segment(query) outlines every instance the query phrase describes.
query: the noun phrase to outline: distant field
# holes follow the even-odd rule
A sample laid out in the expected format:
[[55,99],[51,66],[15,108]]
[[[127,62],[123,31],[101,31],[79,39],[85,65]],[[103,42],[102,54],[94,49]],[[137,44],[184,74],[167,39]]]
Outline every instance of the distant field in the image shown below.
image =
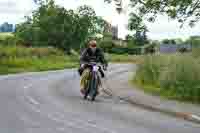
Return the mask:
[[0,32],[0,40],[3,40],[7,37],[12,36],[14,35],[10,32]]
[[13,33],[11,32],[0,32],[0,35],[5,35],[6,36],[13,35]]

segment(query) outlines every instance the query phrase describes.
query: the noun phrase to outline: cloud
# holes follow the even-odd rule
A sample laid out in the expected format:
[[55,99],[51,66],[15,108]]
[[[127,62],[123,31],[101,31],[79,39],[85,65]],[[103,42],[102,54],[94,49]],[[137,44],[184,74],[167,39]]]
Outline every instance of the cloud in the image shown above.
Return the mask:
[[[103,0],[70,0],[70,3],[69,0],[56,0],[56,3],[68,9],[75,9],[79,6],[84,5],[88,5],[92,6],[95,10],[97,14],[97,15],[101,16],[112,24],[114,25],[118,25],[119,27],[119,36],[123,39],[125,35],[129,33],[129,31],[125,28],[127,28],[128,18],[128,11],[126,15],[124,15],[118,16],[113,3],[111,5],[107,4],[105,4]],[[200,33],[198,29],[200,29],[200,23],[197,23],[196,27],[192,28],[188,27],[190,26],[185,26],[184,28],[180,29],[178,24],[177,21],[173,21],[169,20],[167,16],[162,16],[160,15],[155,23],[150,23],[146,22],[147,26],[148,26],[149,32],[148,34],[149,38],[154,39],[174,38],[180,37],[182,38],[186,38],[192,35],[200,35]],[[125,2],[123,6],[125,7],[129,4],[128,0],[125,0]],[[131,8],[127,8],[127,10],[129,9]]]
[[195,27],[192,28],[186,24],[185,24],[183,28],[180,28],[180,24],[175,20],[171,20],[166,16],[159,16],[157,20],[153,23],[146,23],[150,32],[147,34],[151,37],[149,38],[156,39],[173,38],[186,38],[193,35],[200,35],[200,30],[199,32],[200,26],[200,22],[196,23]]
[[10,23],[17,23],[22,21],[25,15],[29,15],[33,10],[35,8],[35,4],[34,4],[33,0],[8,0],[10,1],[6,0],[0,0],[0,23],[2,23],[6,21]]
[[[111,23],[111,24],[116,25],[118,24],[120,28],[119,33],[120,31],[119,35],[122,37],[129,33],[127,29],[126,28],[127,23],[128,15],[122,16],[118,16],[114,7],[113,4],[109,5],[104,3],[104,0],[55,0],[56,4],[57,4],[64,7],[68,9],[75,9],[79,6],[84,5],[89,5],[93,7],[96,12],[97,15],[102,17]],[[179,25],[176,21],[169,21],[167,17],[165,16],[159,16],[156,22],[154,23],[150,23],[146,22],[147,25],[149,30],[148,36],[152,39],[174,38],[180,37],[185,38],[192,35],[200,35],[200,23],[197,23],[195,27],[193,28],[188,27],[190,26],[186,26],[180,30]],[[18,23],[23,21],[25,15],[30,15],[33,10],[36,9],[36,4],[35,6],[34,0],[0,0],[0,24],[6,21],[10,23]]]
[[6,14],[10,13],[17,12],[17,11],[15,7],[16,7],[16,3],[12,0],[11,1],[7,1],[1,0],[0,3],[0,13],[6,13]]

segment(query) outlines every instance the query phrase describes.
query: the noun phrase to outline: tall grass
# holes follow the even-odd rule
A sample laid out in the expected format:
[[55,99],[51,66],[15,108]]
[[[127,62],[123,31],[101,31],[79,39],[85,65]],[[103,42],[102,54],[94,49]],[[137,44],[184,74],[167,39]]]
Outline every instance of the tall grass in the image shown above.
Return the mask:
[[21,46],[0,46],[0,58],[14,58],[19,57],[17,58],[26,57],[44,57],[52,55],[59,56],[63,56],[64,54],[64,52],[60,50],[54,48],[48,47],[50,48],[44,47],[39,48],[29,47],[29,48]]
[[0,46],[0,74],[16,73],[20,72],[37,71],[54,70],[74,67],[78,65],[78,57],[76,56],[69,56],[65,55],[63,51],[53,48],[46,48],[48,47],[40,48],[32,48],[34,47],[29,48],[20,46]]
[[68,68],[72,68],[77,66],[78,65],[77,62],[73,61],[75,62],[68,61],[70,60],[66,57],[64,56],[62,57],[53,57],[37,58],[14,58],[4,59],[0,61],[0,74],[17,73],[21,72],[38,71],[55,70]]
[[146,56],[144,60],[144,63],[139,65],[138,69],[134,78],[135,82],[139,85],[142,85],[145,90],[152,93],[159,95],[167,96],[169,98],[195,102],[196,103],[200,103],[200,69],[199,71],[200,65],[200,58],[192,55],[192,54],[176,54],[172,55],[164,55],[150,56]]

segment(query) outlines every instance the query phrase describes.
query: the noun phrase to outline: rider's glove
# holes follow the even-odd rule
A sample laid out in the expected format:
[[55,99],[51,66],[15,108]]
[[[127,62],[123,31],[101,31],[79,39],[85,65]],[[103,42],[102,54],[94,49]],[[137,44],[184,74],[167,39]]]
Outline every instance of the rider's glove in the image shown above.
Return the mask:
[[81,68],[83,68],[85,64],[81,64]]

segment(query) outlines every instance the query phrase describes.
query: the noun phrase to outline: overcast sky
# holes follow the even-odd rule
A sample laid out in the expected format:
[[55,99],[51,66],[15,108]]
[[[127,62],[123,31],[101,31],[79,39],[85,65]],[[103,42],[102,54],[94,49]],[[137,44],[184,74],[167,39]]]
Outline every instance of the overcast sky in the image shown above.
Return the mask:
[[[113,6],[108,4],[106,4],[101,0],[55,0],[58,5],[63,6],[68,9],[75,9],[79,6],[85,4],[92,6],[95,10],[97,15],[101,16],[108,21],[114,25],[118,24],[119,26],[120,33],[119,34],[120,37],[124,37],[128,32],[125,27],[126,27],[127,23],[127,16],[129,15],[124,15],[118,16]],[[149,38],[153,39],[174,38],[180,37],[182,38],[186,38],[191,35],[200,35],[200,23],[196,24],[197,25],[193,28],[188,27],[190,26],[185,26],[184,28],[180,29],[178,24],[176,21],[172,21],[168,20],[168,18],[163,16],[159,16],[157,21],[154,23],[147,23],[148,29],[149,29],[149,33],[148,34]],[[0,23],[6,22],[13,23],[19,23],[23,21],[24,15],[29,15],[35,8],[36,10],[36,6],[33,1],[34,0],[0,0]],[[124,6],[126,7],[126,3]],[[124,0],[127,1],[129,0]]]

